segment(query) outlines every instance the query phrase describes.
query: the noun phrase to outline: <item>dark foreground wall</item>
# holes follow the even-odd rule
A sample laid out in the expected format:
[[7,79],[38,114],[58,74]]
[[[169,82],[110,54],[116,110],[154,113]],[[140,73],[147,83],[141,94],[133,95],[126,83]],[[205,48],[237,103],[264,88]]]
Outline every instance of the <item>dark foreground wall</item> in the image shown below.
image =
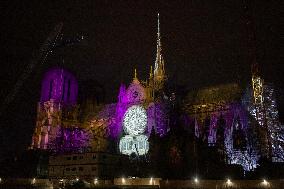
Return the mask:
[[194,182],[194,180],[164,180],[160,181],[160,188],[171,189],[191,189],[195,188],[210,189],[236,188],[245,189],[269,188],[278,189],[284,189],[284,179],[281,179],[277,180],[267,180],[269,181],[265,182],[262,180],[232,180],[229,182],[225,180],[201,180],[197,182]]
[[[228,188],[235,189],[263,189],[267,188],[274,189],[284,189],[284,179],[272,180],[268,180],[265,182],[262,180],[232,180],[229,182],[225,180],[199,180],[197,183],[193,180],[160,180],[160,183],[153,183],[149,184],[147,180],[149,178],[136,178],[134,182],[126,182],[130,178],[126,178],[124,183],[110,182],[103,182],[99,181],[99,183],[95,185],[91,183],[86,187],[82,185],[76,185],[76,184],[72,187],[69,186],[69,188],[104,188],[104,189],[111,188],[120,189],[125,188],[129,189],[134,188],[161,189],[224,189]],[[21,188],[30,189],[54,189],[59,187],[51,183],[55,182],[48,179],[37,179],[34,183],[33,179],[3,179],[0,183],[0,189],[23,189]],[[122,178],[117,178],[116,181]],[[140,180],[139,182],[136,180]]]

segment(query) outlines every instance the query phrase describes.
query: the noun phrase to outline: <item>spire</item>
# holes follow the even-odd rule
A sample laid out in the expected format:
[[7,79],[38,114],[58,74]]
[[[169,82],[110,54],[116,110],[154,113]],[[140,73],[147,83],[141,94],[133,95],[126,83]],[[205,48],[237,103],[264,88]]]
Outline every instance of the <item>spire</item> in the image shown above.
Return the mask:
[[134,79],[137,79],[137,71],[135,67],[134,72]]
[[137,77],[137,71],[135,67],[134,72],[133,83],[139,83],[139,81]]
[[162,50],[161,43],[160,28],[159,13],[158,14],[158,19],[157,23],[158,21],[157,30],[157,48],[156,57],[154,70],[154,74],[157,75],[159,71],[162,61],[162,57],[161,50]]
[[157,25],[158,29],[157,36],[158,41],[158,45],[161,46],[160,35],[160,25],[159,16],[159,12],[158,14],[158,27]]
[[151,64],[150,69],[149,79],[151,79],[153,76],[153,68]]
[[253,89],[254,103],[261,106],[263,105],[263,80],[261,77],[258,63],[257,62],[257,56],[256,52],[257,52],[256,44],[255,25],[253,21],[252,9],[251,4],[249,1],[245,1],[245,17],[247,32],[248,36],[249,54],[249,60],[251,63],[252,86]]
[[154,76],[155,88],[159,90],[160,89],[163,87],[163,83],[165,79],[164,62],[162,54],[162,47],[161,42],[160,27],[159,14],[158,12],[158,16],[157,37],[157,48],[155,64],[154,69]]

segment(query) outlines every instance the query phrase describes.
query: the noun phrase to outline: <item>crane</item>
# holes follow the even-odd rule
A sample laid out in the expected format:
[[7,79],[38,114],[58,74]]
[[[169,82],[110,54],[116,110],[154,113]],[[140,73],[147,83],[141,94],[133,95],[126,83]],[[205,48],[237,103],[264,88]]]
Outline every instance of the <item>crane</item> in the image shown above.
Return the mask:
[[27,79],[33,71],[36,66],[44,64],[48,56],[57,48],[77,43],[84,39],[84,36],[78,36],[74,38],[64,39],[62,33],[63,24],[64,23],[60,22],[55,27],[41,46],[38,52],[33,54],[29,64],[27,66],[23,72],[18,79],[15,85],[12,90],[11,90],[3,101],[2,105],[0,108],[0,117],[1,117],[8,106],[14,99],[18,92],[23,86],[23,85]]

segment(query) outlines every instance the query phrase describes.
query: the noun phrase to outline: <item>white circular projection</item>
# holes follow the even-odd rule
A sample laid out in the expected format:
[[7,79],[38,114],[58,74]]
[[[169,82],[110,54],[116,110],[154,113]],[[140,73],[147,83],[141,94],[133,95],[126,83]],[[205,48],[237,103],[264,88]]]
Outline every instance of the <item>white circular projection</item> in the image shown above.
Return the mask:
[[144,133],[145,130],[147,125],[147,115],[146,111],[142,106],[134,105],[127,109],[127,111],[124,116],[123,123],[123,127],[126,134],[133,135],[138,135]]
[[143,155],[147,153],[149,149],[149,145],[147,136],[145,135],[140,135],[136,136],[126,135],[120,139],[119,146],[120,151],[122,154],[129,155],[133,153],[134,153],[138,155]]

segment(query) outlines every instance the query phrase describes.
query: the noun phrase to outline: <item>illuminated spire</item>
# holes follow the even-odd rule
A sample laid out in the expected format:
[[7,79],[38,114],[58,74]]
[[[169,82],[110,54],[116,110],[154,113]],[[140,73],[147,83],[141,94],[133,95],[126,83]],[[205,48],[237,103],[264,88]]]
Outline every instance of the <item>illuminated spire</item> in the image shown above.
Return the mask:
[[160,65],[162,61],[162,56],[161,51],[162,49],[161,44],[160,29],[159,12],[158,14],[158,24],[157,29],[158,27],[157,36],[157,48],[156,57],[154,70],[154,74],[157,75],[159,71],[161,65]]
[[139,83],[139,81],[137,77],[137,71],[135,67],[134,72],[133,83]]
[[158,90],[160,90],[163,86],[165,78],[164,61],[162,54],[162,49],[161,40],[160,29],[159,12],[158,14],[158,23],[157,30],[158,28],[157,35],[157,48],[155,64],[154,71],[154,76],[155,88]]
[[154,67],[150,66],[150,71],[149,78],[151,79],[153,76],[153,68]]
[[137,71],[135,67],[134,72],[134,79],[137,79]]
[[248,36],[249,52],[249,60],[252,64],[251,65],[252,83],[254,99],[254,103],[257,105],[262,106],[263,104],[263,80],[261,77],[258,63],[257,62],[257,56],[256,51],[257,53],[256,44],[255,25],[252,18],[252,5],[249,1],[245,1],[245,16],[247,32]]
[[159,12],[158,14],[158,27],[157,25],[158,29],[157,27],[158,31],[157,34],[158,46],[162,47],[161,46],[160,35],[160,25],[159,16]]

